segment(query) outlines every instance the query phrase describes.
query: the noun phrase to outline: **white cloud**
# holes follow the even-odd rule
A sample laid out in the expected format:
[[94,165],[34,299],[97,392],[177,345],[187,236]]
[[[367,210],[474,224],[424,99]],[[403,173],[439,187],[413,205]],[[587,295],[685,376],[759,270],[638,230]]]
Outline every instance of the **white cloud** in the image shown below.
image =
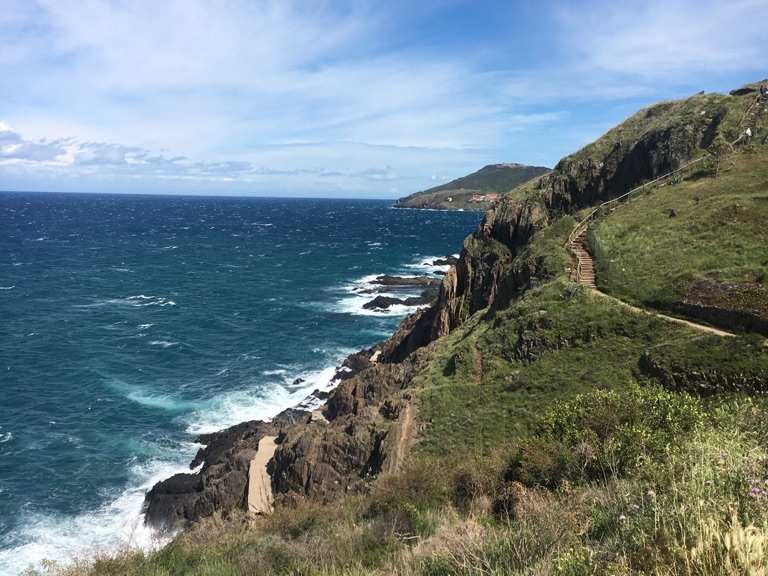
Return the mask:
[[[166,182],[174,181],[203,190],[217,183],[226,183],[236,190],[276,194],[292,190],[320,194],[368,191],[381,194],[392,190],[391,183],[396,181],[411,187],[418,186],[415,177],[402,174],[387,162],[398,163],[407,173],[419,166],[449,165],[463,171],[485,160],[482,151],[462,150],[440,150],[369,145],[351,142],[324,143],[304,143],[260,147],[249,160],[226,160],[208,161],[192,160],[186,157],[155,154],[143,148],[103,142],[79,142],[73,139],[48,141],[44,140],[33,141],[12,130],[4,123],[0,124],[0,174],[12,181],[25,177],[44,186],[46,182],[73,182],[76,190],[98,189],[106,180],[118,188],[135,189],[136,182],[141,182],[142,191],[161,191]],[[295,167],[296,156],[314,161],[303,167]]]
[[67,153],[67,140],[49,140],[43,139],[35,141],[25,139],[19,134],[11,129],[8,124],[0,121],[0,163],[4,162],[19,161],[35,163],[42,162],[51,162],[56,160]]
[[586,68],[592,68],[596,71],[683,83],[707,72],[732,70],[761,69],[766,64],[765,47],[768,40],[768,3],[764,0],[703,0],[696,2],[685,2],[678,0],[652,0],[641,2],[615,2],[601,1],[590,3],[589,9],[573,5],[559,13],[569,46],[577,58],[583,58]]
[[[210,180],[257,184],[267,191],[329,187],[386,194],[385,182],[424,188],[434,173],[453,178],[486,162],[513,161],[553,163],[560,154],[583,143],[586,124],[590,133],[608,128],[608,118],[589,118],[569,129],[575,107],[631,99],[667,98],[670,86],[689,86],[702,70],[745,69],[762,64],[767,2],[755,0],[629,3],[599,2],[564,5],[542,7],[538,17],[547,33],[535,39],[549,50],[548,59],[532,60],[503,37],[477,39],[452,52],[433,47],[418,34],[405,41],[397,35],[412,16],[400,3],[371,0],[328,1],[260,0],[183,0],[118,2],[105,0],[4,0],[0,16],[0,78],[13,78],[13,88],[0,93],[0,109],[21,141],[1,143],[0,185],[38,177],[38,171],[79,178]],[[416,6],[422,18],[446,4],[440,2]],[[491,66],[478,55],[499,53]]]

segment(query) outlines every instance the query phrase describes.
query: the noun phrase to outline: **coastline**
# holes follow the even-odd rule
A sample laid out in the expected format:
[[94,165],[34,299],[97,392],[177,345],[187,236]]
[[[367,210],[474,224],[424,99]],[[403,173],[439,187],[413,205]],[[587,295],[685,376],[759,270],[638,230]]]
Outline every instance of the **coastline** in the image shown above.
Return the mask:
[[[147,492],[142,513],[143,522],[163,537],[166,541],[198,520],[216,512],[227,513],[239,509],[261,514],[271,510],[274,502],[291,498],[288,490],[274,490],[279,482],[275,477],[275,460],[281,458],[280,449],[287,436],[300,435],[306,430],[326,426],[339,412],[338,402],[333,405],[336,393],[345,384],[367,369],[378,366],[384,355],[396,349],[398,337],[426,310],[437,301],[437,291],[429,304],[410,305],[393,312],[403,318],[388,336],[369,347],[364,347],[348,355],[332,369],[328,368],[321,371],[328,379],[301,399],[262,419],[244,421],[215,431],[199,434],[194,440],[201,446],[192,460],[187,471],[175,474],[157,483]],[[420,276],[368,275],[351,284],[359,291],[363,285],[368,287],[365,297],[369,299],[390,289],[393,281],[412,290],[423,287],[417,280],[441,283],[443,278],[457,261],[459,254],[442,257],[429,257],[401,267],[420,271]],[[377,443],[366,437],[362,442],[367,446]],[[267,479],[271,485],[266,489]]]
[[[332,219],[329,225],[343,230],[344,250],[327,250],[324,255],[335,260],[308,288],[291,289],[291,281],[274,279],[284,270],[319,269],[320,247],[310,256],[304,240],[282,245],[296,254],[270,273],[247,277],[249,292],[262,276],[267,290],[242,300],[211,299],[207,314],[212,320],[237,329],[226,333],[221,354],[196,332],[192,336],[178,321],[196,311],[195,293],[149,282],[135,262],[104,267],[103,278],[135,281],[131,287],[117,286],[112,292],[64,295],[67,300],[59,307],[78,319],[83,334],[100,334],[100,328],[147,353],[138,365],[141,378],[106,378],[113,374],[103,371],[99,393],[114,402],[95,405],[93,413],[102,413],[105,406],[119,403],[132,411],[125,416],[155,434],[142,436],[140,430],[125,433],[126,457],[113,467],[117,479],[111,487],[88,494],[88,504],[63,510],[37,505],[12,522],[0,552],[0,574],[15,574],[48,558],[66,565],[93,553],[108,555],[128,547],[149,552],[167,544],[173,534],[156,531],[144,523],[145,494],[157,483],[180,473],[200,472],[204,462],[189,466],[203,446],[193,439],[258,419],[271,419],[288,408],[311,411],[325,406],[329,389],[340,384],[335,373],[348,371],[342,365],[364,348],[386,340],[395,332],[401,319],[421,306],[366,311],[359,306],[375,296],[350,293],[364,277],[389,274],[403,277],[426,274],[425,261],[443,257],[445,247],[458,247],[476,218],[388,213],[388,205],[379,204],[358,209],[363,216],[374,215],[382,226],[381,234],[372,234],[370,228]],[[249,248],[220,260],[210,273],[219,284],[232,286],[233,274],[242,277],[251,257],[262,267],[264,250]],[[249,233],[254,241],[277,234],[278,244],[293,228],[272,226],[271,219],[258,213],[247,217],[232,230],[233,244]],[[155,364],[182,359],[185,367],[200,358],[193,373],[181,366],[176,386],[155,384]],[[272,359],[269,331],[255,320],[264,315],[280,318],[288,343],[274,342],[281,354]],[[154,257],[167,259],[169,266],[178,260],[185,244],[163,239],[146,248]],[[1,440],[6,453],[24,442],[23,428],[3,425]],[[65,418],[58,414],[43,423],[45,434],[57,438],[65,434]],[[293,339],[293,328],[285,321],[297,316],[308,319]],[[65,440],[81,443],[80,431],[67,426]],[[49,232],[50,240],[42,246],[51,252],[58,248],[58,236]],[[299,225],[303,214],[290,207],[289,217]],[[338,205],[328,204],[329,215],[338,212]],[[5,292],[20,295],[25,285],[16,282],[22,288]],[[122,452],[113,451],[113,460],[121,458]],[[239,207],[226,204],[225,213]],[[107,439],[122,443],[123,437],[112,437]],[[202,325],[201,331],[217,330]],[[159,341],[180,343],[164,346]],[[334,238],[323,243],[333,246]]]
[[393,204],[389,208],[401,210],[416,210],[423,211],[446,212],[474,212],[481,213],[488,209],[488,207],[470,208],[451,208],[429,207],[416,207]]

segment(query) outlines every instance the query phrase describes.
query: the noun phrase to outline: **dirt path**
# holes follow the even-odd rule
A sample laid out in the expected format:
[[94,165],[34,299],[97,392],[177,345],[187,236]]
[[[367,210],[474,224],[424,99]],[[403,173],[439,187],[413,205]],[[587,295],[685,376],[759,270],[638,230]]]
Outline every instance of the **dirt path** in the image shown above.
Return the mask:
[[482,384],[483,372],[483,356],[481,351],[474,347],[474,382],[478,385]]
[[687,326],[701,332],[726,337],[732,337],[736,335],[733,333],[679,318],[652,311],[629,304],[615,297],[602,292],[596,288],[591,288],[592,293],[609,300],[627,309],[639,314],[644,314],[657,317],[668,321]]
[[649,315],[692,328],[700,332],[726,337],[736,336],[733,333],[690,321],[635,306],[601,291],[596,287],[595,276],[595,265],[593,257],[587,250],[585,245],[586,233],[586,228],[573,242],[570,246],[576,259],[577,267],[571,277],[577,282],[589,288],[592,293],[609,300],[623,307],[636,313]]
[[277,446],[275,442],[277,436],[266,436],[260,439],[256,456],[251,460],[249,470],[248,501],[248,509],[251,514],[268,514],[272,512],[273,508],[273,495],[271,485],[271,478],[267,470],[267,464],[272,458]]

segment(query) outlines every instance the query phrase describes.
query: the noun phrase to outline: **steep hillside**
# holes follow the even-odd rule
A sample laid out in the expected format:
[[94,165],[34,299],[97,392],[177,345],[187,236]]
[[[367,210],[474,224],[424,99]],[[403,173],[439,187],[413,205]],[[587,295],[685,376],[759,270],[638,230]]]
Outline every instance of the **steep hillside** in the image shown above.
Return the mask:
[[684,181],[664,186],[650,194],[638,197],[617,208],[614,213],[594,226],[590,239],[597,262],[598,286],[607,292],[634,303],[678,313],[729,329],[755,331],[768,336],[768,231],[765,224],[768,213],[768,150],[755,148],[730,158],[718,178],[708,178],[700,171]]
[[454,180],[445,184],[412,194],[395,202],[394,206],[400,208],[462,209],[473,210],[485,210],[491,201],[472,202],[473,196],[483,196],[487,194],[503,194],[528,181],[549,171],[548,168],[508,163],[488,165],[469,175]]
[[[91,574],[382,574],[420,575],[541,574],[545,575],[640,574],[701,576],[761,574],[768,562],[768,403],[768,346],[749,324],[727,324],[736,336],[718,336],[653,314],[654,306],[698,319],[683,299],[700,280],[763,286],[765,230],[757,224],[768,218],[763,157],[768,153],[763,107],[754,124],[754,138],[721,156],[718,175],[713,162],[703,162],[670,186],[653,187],[595,221],[590,229],[598,263],[597,284],[620,299],[613,299],[571,280],[568,238],[589,208],[675,169],[716,145],[738,139],[757,94],[752,87],[733,95],[702,95],[645,108],[582,150],[561,160],[553,171],[512,191],[490,209],[476,232],[466,239],[459,262],[446,274],[436,304],[407,318],[389,340],[349,358],[342,380],[319,415],[290,410],[268,423],[250,422],[202,439],[208,444],[193,464],[203,464],[202,473],[179,476],[158,485],[148,499],[148,518],[157,524],[187,525],[190,529],[160,553],[104,559],[85,569]],[[278,508],[273,516],[247,518],[243,503],[248,465],[266,435],[277,437],[277,449],[268,467]],[[757,307],[728,299],[729,310],[759,315],[764,299],[756,288]],[[712,314],[705,319],[717,326],[722,317]],[[628,309],[621,297],[642,306]]]
[[725,141],[733,141],[740,135],[743,116],[755,99],[755,91],[741,96],[702,94],[683,100],[658,104],[640,111],[593,143],[560,161],[553,171],[516,188],[488,211],[477,232],[466,240],[460,261],[445,277],[437,305],[411,321],[415,327],[388,350],[388,359],[399,360],[420,346],[448,333],[476,312],[488,307],[492,310],[502,308],[530,287],[552,278],[562,271],[551,262],[568,258],[564,246],[547,245],[547,249],[537,251],[536,247],[543,241],[540,232],[553,226],[565,215],[578,215],[581,210],[622,195],[632,188],[677,168],[695,156],[704,154],[719,134]]

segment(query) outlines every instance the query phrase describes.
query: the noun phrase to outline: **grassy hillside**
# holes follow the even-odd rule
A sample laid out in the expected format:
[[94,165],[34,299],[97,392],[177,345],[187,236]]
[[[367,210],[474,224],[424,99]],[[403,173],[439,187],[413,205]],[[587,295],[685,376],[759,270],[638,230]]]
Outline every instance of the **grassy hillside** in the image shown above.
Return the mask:
[[[744,333],[734,337],[715,336],[632,309],[568,280],[566,240],[579,214],[541,208],[547,190],[530,185],[516,189],[466,242],[461,264],[464,276],[443,293],[443,304],[466,310],[466,318],[447,334],[412,353],[418,372],[396,392],[408,398],[416,412],[415,441],[406,465],[397,472],[365,479],[365,488],[332,502],[299,501],[265,518],[246,519],[242,514],[208,519],[155,554],[127,553],[49,572],[71,576],[279,575],[547,575],[762,576],[768,568],[768,352],[763,337]],[[643,307],[679,308],[700,281],[732,286],[764,286],[766,193],[766,151],[758,145],[734,152],[718,178],[709,169],[692,173],[676,184],[657,188],[625,204],[599,222],[592,231],[600,288]],[[742,107],[742,100],[717,95],[646,109],[592,145],[564,160],[550,181],[562,205],[583,209],[588,201],[621,194],[628,177],[621,163],[642,161],[650,145],[682,150],[675,158],[683,161],[697,150],[686,142],[668,143],[658,138],[701,117],[698,107],[712,103],[714,112]],[[624,156],[616,160],[609,177],[589,181],[589,159],[612,154],[616,134],[622,134]],[[731,312],[753,311],[764,300],[735,299],[733,295],[753,292],[722,290],[718,305]],[[731,119],[701,126],[714,126],[729,138],[736,129]],[[587,184],[566,200],[562,183],[580,180]]]
[[517,186],[549,171],[549,168],[522,165],[518,164],[495,164],[486,166],[474,173],[454,180],[445,184],[422,191],[400,199],[395,203],[395,207],[408,208],[456,209],[479,210],[487,208],[487,203],[474,203],[469,201],[474,194],[485,194],[493,192],[503,194],[511,190]]
[[663,186],[621,205],[593,228],[592,243],[597,260],[597,280],[600,288],[623,299],[642,305],[682,312],[687,315],[717,322],[711,311],[718,311],[722,319],[730,312],[733,319],[728,327],[737,327],[751,316],[753,329],[766,333],[759,320],[768,325],[768,218],[768,149],[760,146],[731,157],[718,178],[711,177],[711,168],[704,168],[679,183]]
[[[719,352],[718,370],[753,350],[748,341],[703,338],[693,330],[643,315],[629,315],[610,302],[559,279],[529,294],[492,321],[477,315],[465,327],[430,347],[428,366],[413,388],[423,429],[407,469],[372,483],[369,493],[348,496],[335,504],[307,504],[279,510],[271,517],[248,520],[241,516],[207,520],[160,552],[149,555],[126,553],[53,574],[92,575],[335,575],[628,574],[693,575],[748,574],[746,566],[759,567],[768,554],[768,451],[768,406],[763,399],[721,394],[708,400],[666,390],[637,367],[641,354],[664,348],[664,358],[680,353],[696,366],[698,356],[685,353],[686,344],[706,340],[710,352]],[[746,369],[767,372],[768,354],[755,358]],[[721,571],[728,561],[734,568]]]

